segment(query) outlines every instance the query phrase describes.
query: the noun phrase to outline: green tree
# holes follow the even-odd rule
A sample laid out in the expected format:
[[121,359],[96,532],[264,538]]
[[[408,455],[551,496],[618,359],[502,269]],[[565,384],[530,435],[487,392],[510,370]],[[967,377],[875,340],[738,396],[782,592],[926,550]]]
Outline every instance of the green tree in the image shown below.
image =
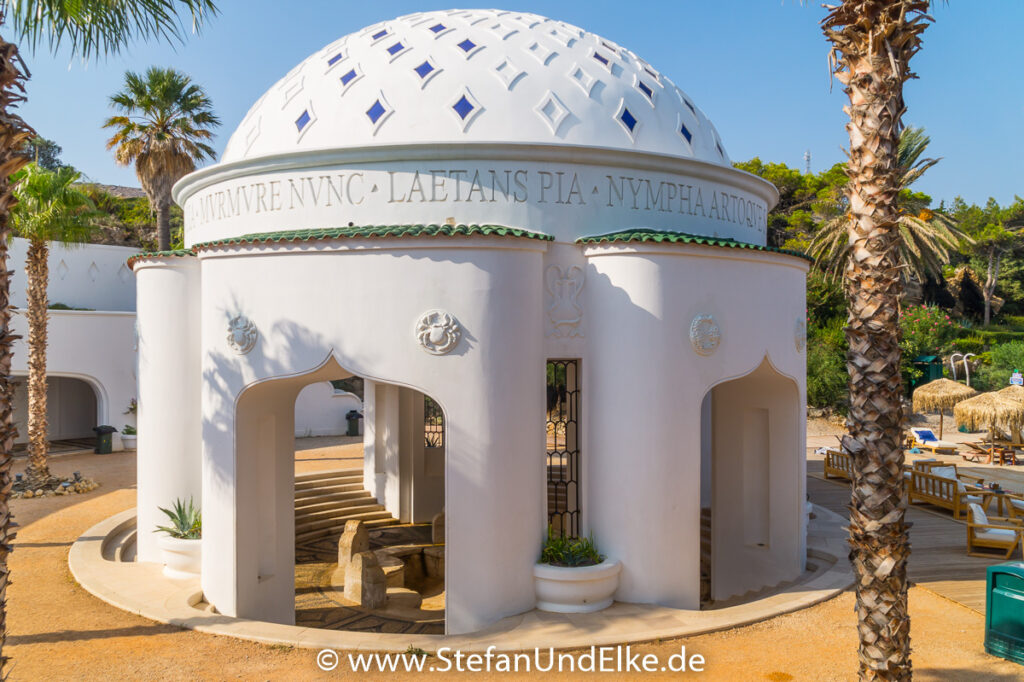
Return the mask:
[[[31,49],[44,45],[54,50],[63,45],[69,47],[72,54],[86,59],[117,53],[132,40],[153,38],[180,42],[186,34],[178,13],[189,13],[193,30],[198,30],[207,18],[217,13],[214,0],[22,0],[18,2],[0,0],[0,26],[11,30],[16,40],[25,41]],[[6,266],[10,233],[10,212],[15,202],[10,177],[30,161],[24,145],[35,133],[17,113],[16,108],[25,98],[25,82],[28,76],[17,45],[0,37],[0,489],[0,490],[0,677],[5,677],[6,658],[3,648],[6,638],[6,590],[10,578],[8,556],[14,535],[8,501],[11,479],[11,453],[15,436],[12,415],[11,357],[13,338],[10,332],[10,272]]]
[[115,129],[115,134],[107,141],[107,149],[114,149],[117,162],[123,165],[135,165],[137,176],[157,215],[159,250],[171,249],[170,222],[171,190],[175,182],[196,168],[198,162],[215,158],[215,152],[208,142],[220,121],[213,112],[211,101],[202,88],[194,84],[188,76],[170,68],[150,67],[143,76],[130,71],[125,74],[124,88],[110,98],[111,105],[122,113],[108,119],[103,127]]
[[63,148],[55,142],[39,136],[35,136],[27,142],[27,155],[37,164],[44,169],[53,171],[65,166],[60,157]]
[[953,212],[963,228],[972,238],[972,243],[965,250],[974,258],[972,264],[985,279],[982,291],[984,302],[983,325],[988,326],[991,321],[992,301],[1002,272],[1004,257],[1024,247],[1019,231],[1024,220],[1024,199],[1018,196],[1010,207],[1003,208],[991,197],[983,208],[975,205],[969,206],[958,197],[953,203]]
[[[899,175],[898,217],[900,260],[904,267],[904,278],[913,277],[923,283],[929,278],[936,280],[941,279],[943,267],[964,243],[971,243],[971,238],[957,227],[956,219],[941,211],[930,209],[931,199],[927,194],[911,191],[910,186],[942,159],[922,157],[930,141],[923,128],[906,127],[900,134],[897,159]],[[850,218],[849,202],[841,195],[832,200],[819,203],[823,219],[822,227],[817,231],[808,251],[822,270],[837,278],[843,270],[851,250],[847,229]]]
[[911,680],[907,567],[911,547],[905,517],[902,437],[903,421],[899,309],[902,290],[901,263],[901,210],[898,198],[907,169],[900,164],[899,149],[905,103],[902,86],[913,75],[909,63],[921,47],[921,35],[930,21],[928,0],[842,0],[829,6],[821,27],[831,45],[830,67],[847,95],[849,145],[846,190],[849,219],[845,221],[849,246],[844,275],[849,311],[847,328],[850,404],[843,446],[853,459],[850,514],[850,557],[856,579],[856,608],[859,638],[859,676],[865,680]]
[[87,241],[94,226],[95,208],[85,192],[74,185],[81,175],[69,166],[50,172],[33,163],[18,172],[14,192],[18,202],[11,213],[11,224],[14,234],[29,240],[25,269],[27,276],[27,317],[29,325],[28,423],[29,461],[26,471],[27,482],[34,490],[50,485],[51,477],[47,462],[48,447],[47,428],[47,373],[46,366],[48,309],[49,303],[47,293],[49,243],[53,241],[69,244],[80,244]]

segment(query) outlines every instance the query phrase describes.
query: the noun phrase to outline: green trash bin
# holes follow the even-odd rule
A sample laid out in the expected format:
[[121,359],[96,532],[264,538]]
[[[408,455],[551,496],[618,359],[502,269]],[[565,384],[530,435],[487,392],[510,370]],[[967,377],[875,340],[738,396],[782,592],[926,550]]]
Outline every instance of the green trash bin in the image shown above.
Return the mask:
[[359,420],[363,416],[356,410],[351,410],[346,413],[347,427],[347,431],[346,435],[352,437],[359,435]]
[[1009,562],[987,567],[987,578],[985,650],[989,654],[1019,663],[1024,665],[1024,562]]
[[119,431],[115,427],[107,425],[101,425],[93,428],[93,431],[97,434],[96,443],[94,450],[95,454],[108,454],[112,453],[112,433]]

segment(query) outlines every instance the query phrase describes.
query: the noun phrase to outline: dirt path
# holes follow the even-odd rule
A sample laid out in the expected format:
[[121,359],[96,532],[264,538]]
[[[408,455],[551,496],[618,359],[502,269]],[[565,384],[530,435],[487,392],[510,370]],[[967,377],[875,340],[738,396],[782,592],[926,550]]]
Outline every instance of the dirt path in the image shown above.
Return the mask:
[[[13,581],[9,591],[9,625],[8,652],[13,660],[11,680],[243,680],[384,679],[417,675],[351,674],[344,656],[338,669],[328,674],[317,671],[312,651],[262,645],[159,625],[109,606],[91,596],[75,583],[67,567],[68,546],[95,522],[135,505],[133,456],[127,455],[56,458],[52,467],[59,473],[78,470],[103,482],[103,487],[86,495],[18,501],[13,504],[22,527],[11,562]],[[672,640],[633,647],[633,653],[655,653],[663,662],[685,644],[688,654],[699,653],[708,661],[704,680],[855,680],[856,648],[852,594],[846,594],[816,607],[745,628],[681,640]],[[983,620],[980,615],[928,592],[915,589],[910,592],[917,680],[1024,680],[1024,668],[983,654]],[[602,679],[636,679],[636,673],[602,675]],[[472,679],[488,679],[492,676],[474,674]]]

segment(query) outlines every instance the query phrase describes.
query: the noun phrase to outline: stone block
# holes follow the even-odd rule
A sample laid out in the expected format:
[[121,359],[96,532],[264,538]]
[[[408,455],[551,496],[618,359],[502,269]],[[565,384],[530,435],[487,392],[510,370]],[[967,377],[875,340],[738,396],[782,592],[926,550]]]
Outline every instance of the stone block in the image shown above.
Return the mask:
[[432,522],[432,542],[435,544],[445,544],[445,512],[443,511],[433,517]]
[[362,520],[347,520],[345,529],[338,542],[338,568],[344,570],[355,555],[369,550],[369,538],[367,530]]
[[444,578],[445,570],[445,547],[426,547],[423,551],[423,559],[426,573],[428,577],[437,578]]
[[381,608],[385,605],[387,598],[387,588],[386,577],[373,552],[365,551],[353,555],[345,568],[344,594],[345,598],[359,604],[365,608],[374,609]]

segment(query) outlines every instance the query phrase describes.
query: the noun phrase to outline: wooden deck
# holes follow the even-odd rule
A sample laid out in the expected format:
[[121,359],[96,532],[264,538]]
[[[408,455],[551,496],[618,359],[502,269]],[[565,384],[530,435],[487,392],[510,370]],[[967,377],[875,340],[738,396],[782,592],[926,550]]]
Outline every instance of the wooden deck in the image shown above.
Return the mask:
[[[966,523],[953,519],[949,513],[926,505],[913,505],[908,511],[908,520],[913,524],[910,530],[912,551],[908,569],[910,579],[913,583],[983,614],[985,610],[985,592],[986,568],[1003,560],[966,556]],[[822,476],[822,461],[809,460],[807,488],[811,501],[848,518],[849,483],[841,480],[825,480]]]

